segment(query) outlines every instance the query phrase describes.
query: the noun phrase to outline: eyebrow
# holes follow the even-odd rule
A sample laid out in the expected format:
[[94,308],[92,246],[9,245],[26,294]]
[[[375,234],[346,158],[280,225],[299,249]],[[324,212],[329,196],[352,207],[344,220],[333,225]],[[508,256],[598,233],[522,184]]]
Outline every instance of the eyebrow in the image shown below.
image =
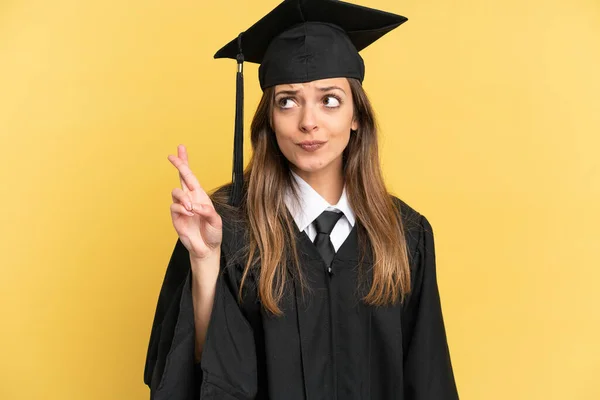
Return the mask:
[[341,91],[345,94],[346,94],[344,90],[340,87],[336,86],[330,86],[326,87],[318,88],[319,91],[324,92],[334,90],[336,89]]
[[[344,90],[340,87],[336,86],[329,86],[325,87],[317,88],[320,92],[325,92],[333,90],[339,90],[346,94]],[[283,90],[276,93],[275,96],[278,96],[283,94],[288,95],[296,95],[298,92],[298,90]]]
[[276,93],[275,96],[282,95],[280,94],[295,95],[299,92],[296,90],[284,90]]

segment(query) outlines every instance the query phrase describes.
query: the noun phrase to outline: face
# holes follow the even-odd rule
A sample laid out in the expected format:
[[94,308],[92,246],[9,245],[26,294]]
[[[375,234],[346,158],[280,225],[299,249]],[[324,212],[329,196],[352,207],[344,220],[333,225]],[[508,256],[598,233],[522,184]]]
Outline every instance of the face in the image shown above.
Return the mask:
[[342,168],[342,154],[349,141],[351,129],[358,130],[358,125],[353,116],[353,100],[350,86],[346,78],[332,78],[297,84],[277,85],[275,89],[272,123],[278,145],[284,155],[291,164],[292,169],[302,176],[325,172],[340,173]]

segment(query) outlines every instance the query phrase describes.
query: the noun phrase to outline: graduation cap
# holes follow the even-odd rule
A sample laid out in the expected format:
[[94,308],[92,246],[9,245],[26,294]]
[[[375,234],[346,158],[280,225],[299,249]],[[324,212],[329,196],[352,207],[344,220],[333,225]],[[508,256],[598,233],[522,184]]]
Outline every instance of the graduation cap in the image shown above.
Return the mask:
[[281,84],[301,83],[321,79],[337,77],[357,78],[362,83],[365,73],[365,66],[359,52],[408,19],[402,16],[337,0],[285,0],[265,16],[218,51],[213,58],[228,58],[235,59],[239,65],[236,79],[236,102],[232,188],[229,199],[229,205],[239,206],[242,197],[243,179],[243,61],[259,63],[259,81],[262,89]]

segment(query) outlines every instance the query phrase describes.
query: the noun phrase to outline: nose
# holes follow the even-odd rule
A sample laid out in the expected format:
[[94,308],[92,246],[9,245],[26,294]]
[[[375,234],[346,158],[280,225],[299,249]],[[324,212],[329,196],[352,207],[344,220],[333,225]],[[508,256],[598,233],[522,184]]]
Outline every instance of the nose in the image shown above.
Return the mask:
[[315,111],[311,105],[305,105],[302,109],[301,117],[300,121],[300,125],[299,127],[301,131],[305,133],[309,133],[317,129],[318,126]]

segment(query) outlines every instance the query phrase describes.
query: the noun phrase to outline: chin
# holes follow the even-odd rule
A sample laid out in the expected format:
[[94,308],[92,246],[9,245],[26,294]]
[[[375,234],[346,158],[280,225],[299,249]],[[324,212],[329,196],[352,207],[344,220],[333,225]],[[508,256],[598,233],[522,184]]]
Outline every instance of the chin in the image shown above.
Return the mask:
[[294,164],[296,168],[302,171],[307,172],[313,173],[323,169],[327,167],[331,163],[325,160],[317,158],[307,159],[307,157],[302,157],[298,158]]

